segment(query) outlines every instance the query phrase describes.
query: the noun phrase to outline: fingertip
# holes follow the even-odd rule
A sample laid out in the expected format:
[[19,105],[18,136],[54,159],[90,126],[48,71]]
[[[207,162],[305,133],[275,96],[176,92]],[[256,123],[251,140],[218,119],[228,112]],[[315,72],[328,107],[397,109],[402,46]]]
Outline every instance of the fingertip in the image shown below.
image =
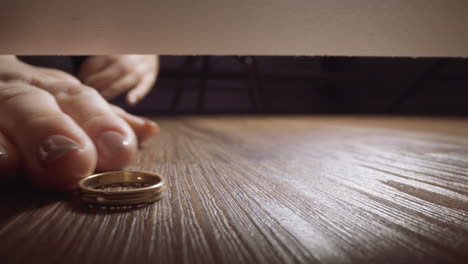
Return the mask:
[[126,100],[129,105],[134,105],[138,102],[138,98],[132,93],[128,93],[126,97]]
[[137,89],[138,87],[129,91],[126,97],[126,100],[129,105],[134,105],[138,103],[143,99],[144,95],[141,95],[141,91],[138,89]]
[[99,158],[98,159],[97,169],[101,171],[105,171],[116,170],[120,169],[124,167],[131,161],[137,150],[135,137],[133,133],[124,133],[117,131],[113,130],[109,130],[101,133],[98,137],[96,141],[96,145],[98,153]]
[[146,75],[141,79],[137,86],[136,86],[128,93],[128,97],[132,97],[135,101],[134,102],[135,104],[142,100],[149,92],[153,86],[154,82],[154,77],[150,75]]
[[150,134],[154,136],[160,132],[160,126],[155,122],[146,118],[144,118],[145,120],[145,125],[149,128]]
[[53,135],[43,141],[38,150],[38,160],[40,165],[31,174],[32,180],[38,185],[44,188],[59,191],[65,191],[75,189],[80,179],[89,175],[94,171],[97,161],[97,156],[96,151],[92,143],[84,142],[78,143],[77,141],[61,135]]
[[160,129],[159,125],[152,121],[148,119],[144,118],[141,118],[144,120],[144,124],[142,128],[139,132],[138,135],[139,142],[140,146],[142,146],[151,138],[155,136],[159,133]]
[[146,118],[140,117],[130,114],[126,112],[122,109],[118,107],[112,106],[113,111],[130,125],[133,130],[138,138],[140,144],[145,141],[149,138],[157,134],[161,130],[158,124],[151,120]]

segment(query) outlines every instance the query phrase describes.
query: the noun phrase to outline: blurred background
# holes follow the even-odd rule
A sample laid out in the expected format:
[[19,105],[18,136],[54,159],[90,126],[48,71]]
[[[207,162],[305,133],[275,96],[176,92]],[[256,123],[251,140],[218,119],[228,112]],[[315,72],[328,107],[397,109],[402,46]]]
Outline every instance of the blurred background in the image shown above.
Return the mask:
[[[145,99],[135,106],[127,106],[122,97],[115,99],[115,103],[134,113],[160,115],[197,114],[354,114],[446,115],[468,116],[468,59],[438,58],[343,57],[239,56],[160,56],[160,70],[157,82],[153,90]],[[85,57],[53,56],[22,56],[21,59],[32,64],[62,69],[72,73]]]

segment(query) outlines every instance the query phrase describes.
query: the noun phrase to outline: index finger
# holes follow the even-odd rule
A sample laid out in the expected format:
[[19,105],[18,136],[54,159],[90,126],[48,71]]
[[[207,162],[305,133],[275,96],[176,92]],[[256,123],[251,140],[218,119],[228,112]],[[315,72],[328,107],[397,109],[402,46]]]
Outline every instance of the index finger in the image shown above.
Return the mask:
[[106,56],[94,56],[87,58],[81,66],[79,71],[78,73],[78,77],[80,80],[84,80],[85,78],[102,70],[112,63],[112,61],[110,57]]

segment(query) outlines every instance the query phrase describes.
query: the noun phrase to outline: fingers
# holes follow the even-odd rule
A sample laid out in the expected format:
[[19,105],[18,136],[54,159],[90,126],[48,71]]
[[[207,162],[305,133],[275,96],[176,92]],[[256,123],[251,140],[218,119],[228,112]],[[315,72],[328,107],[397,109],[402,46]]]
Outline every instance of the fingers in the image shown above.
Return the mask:
[[101,71],[108,66],[113,62],[109,56],[92,56],[88,58],[87,58],[81,66],[78,75],[79,80],[84,80],[88,77],[92,75]]
[[138,139],[138,142],[141,144],[158,133],[160,129],[158,125],[154,122],[148,119],[136,116],[128,113],[122,109],[116,106],[112,105],[111,106],[114,112],[115,113],[129,124],[135,133]]
[[[109,85],[115,82],[125,75],[127,71],[124,64],[115,61],[110,64],[100,71],[94,73],[90,75],[85,77],[82,81],[83,83],[96,89],[100,91],[107,89]],[[108,99],[110,98],[105,98]]]
[[129,104],[133,105],[137,103],[143,99],[148,93],[152,88],[157,78],[157,76],[159,72],[159,56],[155,56],[150,59],[153,61],[153,67],[151,67],[149,72],[143,76],[137,86],[130,91],[127,95],[126,99]]
[[129,74],[124,76],[115,82],[109,85],[106,89],[102,90],[101,94],[104,98],[109,99],[111,99],[128,90],[132,88],[139,83],[141,78],[139,75],[133,74]]
[[49,79],[60,79],[64,81],[71,82],[77,84],[81,83],[80,82],[76,77],[65,72],[60,70],[49,68],[33,66],[31,66],[27,65],[30,67],[34,67],[38,74],[31,80],[30,84],[34,86],[39,85],[43,82],[46,82],[48,78]]
[[126,99],[129,104],[134,104],[141,100],[150,90],[155,81],[159,65],[159,61],[157,55],[117,55],[113,56],[98,56],[88,59],[83,65],[78,76],[83,83],[98,90],[104,98],[109,100],[121,94],[130,90],[136,90],[129,93]]
[[[0,131],[8,138],[18,151],[22,165],[34,182],[42,186],[58,190],[71,189],[75,187],[79,179],[93,172],[96,164],[97,157],[94,145],[86,134],[69,116],[63,113],[53,97],[48,93],[36,87],[21,82],[0,83]],[[14,153],[11,147],[3,140],[8,152]]]
[[18,155],[16,150],[13,144],[0,132],[0,182],[9,181],[18,167],[19,163],[18,162]]
[[115,170],[120,169],[129,163],[136,152],[137,148],[137,139],[131,127],[121,118],[114,113],[107,102],[101,97],[95,89],[82,85],[76,85],[68,83],[51,83],[43,88],[55,96],[56,100],[63,112],[70,116],[86,133],[93,142],[96,147],[98,155],[97,164],[97,169],[101,171],[108,170]]
[[145,75],[141,80],[136,87],[131,90],[127,95],[126,99],[129,104],[133,105],[137,103],[142,100],[151,89],[155,81],[156,77],[155,75]]
[[137,66],[126,62],[122,60],[116,60],[110,64],[100,71],[90,75],[83,80],[83,83],[96,89],[100,91],[102,96],[108,100],[112,99],[118,95],[132,88],[140,82],[141,76],[139,73],[140,71]]

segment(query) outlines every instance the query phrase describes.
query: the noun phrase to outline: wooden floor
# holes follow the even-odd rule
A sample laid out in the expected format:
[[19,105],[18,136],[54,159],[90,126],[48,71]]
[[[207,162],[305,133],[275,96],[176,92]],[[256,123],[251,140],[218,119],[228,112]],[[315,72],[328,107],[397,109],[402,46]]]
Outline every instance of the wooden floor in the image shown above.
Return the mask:
[[468,120],[454,119],[319,117],[193,117],[158,119],[163,131],[140,154],[130,169],[159,172],[167,178],[168,189],[163,200],[144,208],[121,212],[88,209],[76,203],[73,195],[64,196],[41,193],[33,190],[20,191],[17,186],[4,187],[0,196],[0,263],[419,263],[468,263]]

